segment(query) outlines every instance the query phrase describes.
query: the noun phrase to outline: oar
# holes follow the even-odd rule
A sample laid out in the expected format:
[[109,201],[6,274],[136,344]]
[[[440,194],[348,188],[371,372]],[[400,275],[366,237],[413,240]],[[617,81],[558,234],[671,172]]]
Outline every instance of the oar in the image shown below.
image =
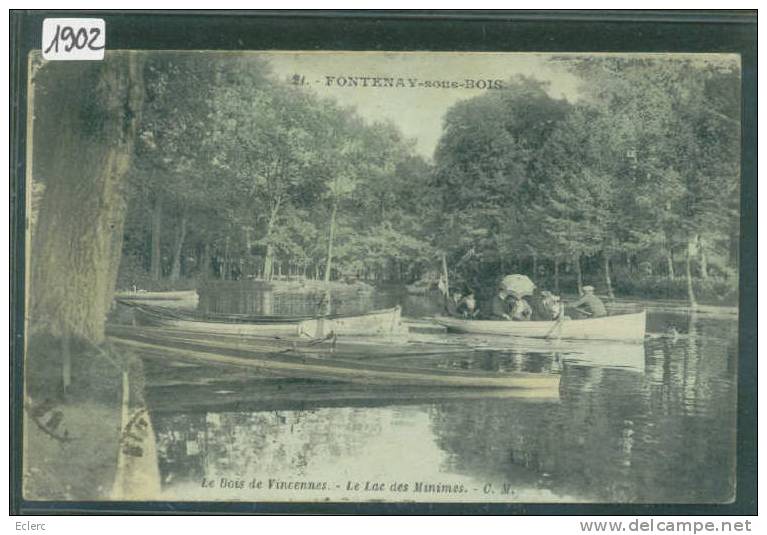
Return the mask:
[[560,312],[556,322],[545,336],[546,339],[553,338],[552,334],[554,333],[557,328],[561,326],[564,321],[565,313],[565,309],[566,309],[564,301],[560,301]]

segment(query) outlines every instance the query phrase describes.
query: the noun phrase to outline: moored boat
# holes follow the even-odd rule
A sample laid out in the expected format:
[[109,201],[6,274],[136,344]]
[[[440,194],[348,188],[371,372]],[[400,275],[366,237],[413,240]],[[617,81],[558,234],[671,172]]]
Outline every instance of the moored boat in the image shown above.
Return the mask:
[[320,338],[332,335],[355,336],[376,336],[402,333],[405,329],[401,321],[401,308],[397,307],[353,315],[332,315],[314,318],[303,316],[257,316],[222,314],[207,314],[195,312],[186,312],[142,304],[126,303],[135,308],[138,322],[144,325],[202,333],[249,336],[254,335],[295,335],[313,338]]
[[115,347],[134,352],[143,357],[164,360],[237,367],[251,370],[260,376],[293,378],[361,384],[394,386],[468,388],[517,389],[525,395],[554,397],[558,396],[560,378],[559,374],[518,372],[498,373],[470,370],[451,370],[402,366],[372,362],[368,360],[352,360],[323,355],[302,354],[292,351],[277,353],[268,353],[250,348],[245,344],[222,346],[204,341],[180,343],[174,340],[166,340],[161,337],[151,340],[134,338],[115,331],[107,335]]
[[199,316],[193,313],[177,313],[177,311],[154,306],[134,305],[136,322],[141,325],[188,331],[198,333],[238,335],[296,335],[298,321],[278,321],[260,322],[244,320],[235,320],[231,318],[222,318]]
[[553,321],[516,321],[472,320],[444,317],[434,318],[435,322],[446,327],[451,332],[474,334],[483,334],[534,338],[586,340],[608,340],[630,342],[640,342],[644,340],[646,319],[646,313],[643,311],[638,313],[617,315],[577,320],[568,319]]
[[220,333],[203,333],[194,331],[142,326],[108,325],[106,331],[107,335],[114,338],[181,347],[195,348],[201,345],[209,349],[216,349],[226,352],[246,350],[250,353],[308,355],[331,355],[344,358],[367,359],[381,357],[390,358],[408,355],[427,356],[442,356],[457,353],[470,353],[473,349],[463,344],[431,343],[420,341],[412,341],[405,337],[345,337],[337,338],[332,336],[316,339],[312,339],[290,335],[235,335]]
[[130,301],[166,301],[195,300],[199,298],[196,290],[184,290],[182,291],[163,291],[159,292],[145,291],[119,291],[114,294],[115,299]]
[[196,290],[189,290],[187,291],[166,291],[160,292],[138,291],[122,291],[114,293],[114,298],[115,302],[127,305],[144,305],[149,306],[160,305],[166,309],[181,310],[193,310],[197,307],[199,300],[199,296]]

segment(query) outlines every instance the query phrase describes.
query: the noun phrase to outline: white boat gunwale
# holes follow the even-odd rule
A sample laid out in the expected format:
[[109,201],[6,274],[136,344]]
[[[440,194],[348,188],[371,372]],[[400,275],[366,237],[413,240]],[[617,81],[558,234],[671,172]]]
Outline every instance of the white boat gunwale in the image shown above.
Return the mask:
[[434,317],[434,322],[447,328],[450,332],[532,338],[590,340],[598,341],[603,340],[633,342],[642,342],[645,336],[646,312],[642,312],[606,316],[598,318],[555,320],[549,321],[470,320],[446,317]]

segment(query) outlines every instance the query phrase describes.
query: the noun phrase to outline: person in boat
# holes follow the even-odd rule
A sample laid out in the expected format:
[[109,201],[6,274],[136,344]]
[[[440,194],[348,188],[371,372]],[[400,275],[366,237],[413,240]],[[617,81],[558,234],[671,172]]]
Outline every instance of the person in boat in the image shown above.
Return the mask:
[[509,307],[510,304],[508,300],[509,294],[505,286],[500,285],[496,294],[492,299],[490,303],[490,309],[488,319],[493,320],[511,320],[511,316],[510,314],[511,310]]
[[559,297],[551,292],[547,291],[543,291],[542,293],[544,305],[549,312],[551,319],[558,319],[562,313],[562,305]]
[[462,302],[463,296],[461,290],[455,289],[445,301],[445,313],[450,317],[462,317],[462,315],[459,311],[459,306]]
[[476,302],[475,293],[469,289],[464,292],[457,290],[453,291],[450,297],[446,300],[445,307],[445,312],[448,316],[466,319],[476,318],[479,313]]
[[473,291],[470,289],[466,291],[466,295],[462,297],[458,304],[457,311],[461,317],[468,319],[477,317],[479,310],[477,307],[475,295]]
[[512,321],[527,321],[531,320],[533,311],[527,300],[523,297],[512,294],[511,293],[508,299],[510,303],[509,314]]
[[550,321],[556,319],[559,313],[558,306],[555,300],[555,296],[549,292],[540,290],[537,286],[533,291],[533,294],[524,298],[527,302],[531,311],[531,320],[536,321]]
[[574,318],[594,318],[603,317],[607,315],[606,309],[602,301],[594,293],[594,286],[583,286],[583,293],[580,299],[570,304],[569,308]]

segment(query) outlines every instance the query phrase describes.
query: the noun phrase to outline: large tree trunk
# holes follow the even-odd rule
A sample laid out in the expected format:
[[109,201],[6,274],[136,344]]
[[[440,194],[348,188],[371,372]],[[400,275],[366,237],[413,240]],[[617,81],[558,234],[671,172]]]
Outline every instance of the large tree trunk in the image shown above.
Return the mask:
[[687,285],[688,297],[689,305],[692,307],[696,307],[697,303],[693,285],[691,263],[695,248],[695,242],[693,238],[688,241],[685,260],[685,273]]
[[335,201],[332,209],[329,230],[329,237],[325,272],[324,277],[324,281],[327,285],[330,281],[332,265],[333,251],[333,245],[335,232],[337,209],[338,203]]
[[152,209],[151,230],[150,272],[152,280],[156,281],[160,280],[162,275],[161,254],[162,211],[162,202],[159,194],[156,194],[154,200]]
[[172,266],[170,274],[170,279],[174,281],[179,280],[181,273],[181,259],[186,232],[187,220],[186,211],[184,210],[181,215],[178,233],[174,248]]
[[130,166],[143,100],[142,75],[139,56],[134,53],[108,52],[104,62],[52,62],[44,64],[36,80],[36,88],[42,85],[46,91],[36,95],[34,147],[39,148],[33,159],[33,176],[44,179],[46,188],[37,216],[36,231],[31,245],[29,279],[31,333],[44,333],[60,338],[82,338],[98,344],[103,340],[105,318],[112,299],[121,252],[126,203],[123,187],[123,179]]
[[581,265],[580,260],[581,256],[579,252],[573,256],[573,263],[576,274],[577,280],[577,290],[579,294],[582,294],[583,282]]

